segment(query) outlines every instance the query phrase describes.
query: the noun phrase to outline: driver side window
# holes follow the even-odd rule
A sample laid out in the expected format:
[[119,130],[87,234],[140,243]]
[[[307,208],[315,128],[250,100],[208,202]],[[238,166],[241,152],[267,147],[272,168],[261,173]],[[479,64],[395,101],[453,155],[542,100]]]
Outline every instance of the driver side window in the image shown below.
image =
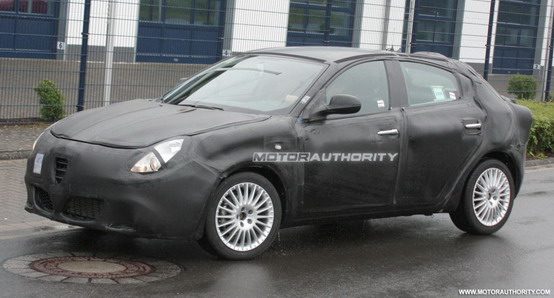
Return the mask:
[[389,107],[389,90],[386,69],[383,61],[375,61],[356,65],[343,72],[332,82],[326,87],[326,102],[328,104],[333,96],[339,94],[345,94],[357,97],[361,103],[361,109],[357,114],[368,114],[387,110]]

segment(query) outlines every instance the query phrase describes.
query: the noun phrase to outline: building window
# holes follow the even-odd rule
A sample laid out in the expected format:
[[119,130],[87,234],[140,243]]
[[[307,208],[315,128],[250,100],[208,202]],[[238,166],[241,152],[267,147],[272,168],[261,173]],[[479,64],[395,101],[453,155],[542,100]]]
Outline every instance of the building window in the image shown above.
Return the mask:
[[[416,0],[414,10],[414,19],[411,52],[426,51],[437,52],[452,58],[453,51],[457,14],[458,0]],[[406,43],[407,25],[409,17],[409,10],[410,0],[406,0],[404,33],[403,38],[403,48],[405,49]]]
[[506,0],[501,0],[499,4],[498,18],[496,30],[493,66],[493,73],[511,74],[515,73],[528,74],[532,74],[535,55],[535,51],[537,39],[538,24],[540,12],[540,0],[528,0],[524,1]]
[[137,48],[136,61],[141,62],[172,63],[205,63],[210,64],[220,60],[222,51],[224,27],[219,25],[224,23],[226,1],[222,0],[141,0],[137,42]]
[[156,22],[168,24],[189,25],[196,25],[217,26],[220,9],[220,0],[142,0],[140,7],[140,20],[143,21]]
[[51,15],[52,13],[53,0],[0,0],[0,12],[14,12],[23,13],[36,14]]
[[312,0],[306,1],[292,0],[290,5],[288,33],[287,45],[321,45],[352,46],[352,32],[356,0]]

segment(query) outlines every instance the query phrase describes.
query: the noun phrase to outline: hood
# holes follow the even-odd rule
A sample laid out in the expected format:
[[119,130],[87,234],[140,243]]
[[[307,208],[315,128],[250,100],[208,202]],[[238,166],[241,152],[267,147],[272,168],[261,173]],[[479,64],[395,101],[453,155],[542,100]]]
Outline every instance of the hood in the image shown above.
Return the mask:
[[51,129],[53,135],[62,138],[120,148],[137,148],[146,147],[172,137],[184,135],[192,135],[226,127],[266,120],[268,116],[196,108],[184,106],[165,104],[148,100],[135,100],[116,104],[106,107],[77,113],[55,124]]

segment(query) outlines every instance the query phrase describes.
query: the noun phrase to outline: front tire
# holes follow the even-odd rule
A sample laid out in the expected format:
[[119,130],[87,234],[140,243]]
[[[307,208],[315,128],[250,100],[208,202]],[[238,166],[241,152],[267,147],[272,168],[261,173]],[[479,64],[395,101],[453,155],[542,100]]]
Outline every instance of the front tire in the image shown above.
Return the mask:
[[204,247],[208,246],[209,250],[224,259],[235,260],[251,259],[259,255],[269,248],[276,236],[281,222],[281,205],[278,193],[272,183],[262,176],[254,173],[239,173],[225,180],[218,188],[214,195],[210,200],[207,213],[204,238],[201,240]]
[[515,192],[513,178],[509,170],[506,165],[499,161],[494,159],[488,159],[479,164],[474,170],[466,183],[461,201],[456,211],[451,213],[450,216],[454,224],[460,229],[468,233],[484,235],[491,234],[499,230],[506,222],[512,210]]

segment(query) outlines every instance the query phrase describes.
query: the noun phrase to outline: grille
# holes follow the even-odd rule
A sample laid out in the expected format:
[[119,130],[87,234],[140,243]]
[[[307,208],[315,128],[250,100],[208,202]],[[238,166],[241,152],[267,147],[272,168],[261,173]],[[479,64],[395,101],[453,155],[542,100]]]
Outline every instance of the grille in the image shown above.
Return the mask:
[[68,164],[68,160],[64,158],[56,158],[55,163],[55,180],[56,184],[58,184],[62,182],[67,170]]
[[39,188],[36,187],[34,188],[35,192],[35,202],[38,207],[46,211],[52,212],[54,208],[53,209],[53,204],[48,193],[48,192],[45,191]]
[[104,207],[103,205],[103,201],[96,199],[77,197],[73,197],[68,200],[65,207],[65,214],[82,219],[88,219],[86,220],[94,219],[98,219],[102,215]]

